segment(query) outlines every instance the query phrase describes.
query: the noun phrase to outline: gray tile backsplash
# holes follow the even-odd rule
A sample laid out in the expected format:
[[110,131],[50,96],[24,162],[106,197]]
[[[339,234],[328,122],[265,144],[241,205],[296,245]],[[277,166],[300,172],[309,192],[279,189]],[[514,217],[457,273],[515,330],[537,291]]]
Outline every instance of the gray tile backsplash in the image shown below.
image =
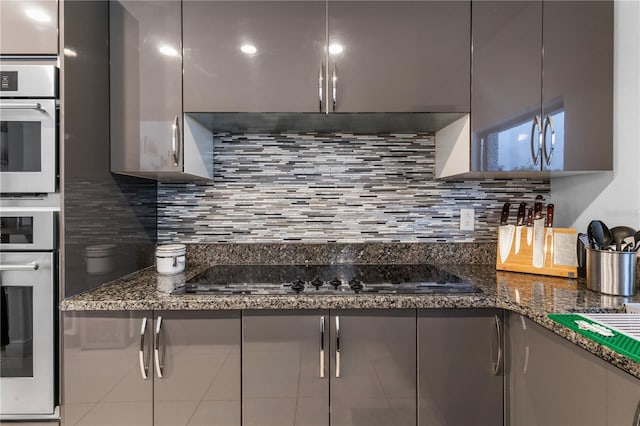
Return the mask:
[[[500,208],[505,201],[531,203],[537,194],[548,196],[550,189],[549,180],[489,180],[460,182],[434,181],[435,141],[433,136],[424,134],[357,135],[341,133],[323,134],[284,134],[218,134],[214,136],[214,180],[206,183],[159,183],[158,188],[158,237],[160,242],[177,241],[191,243],[252,243],[297,242],[314,243],[337,242],[343,243],[378,242],[464,242],[495,241]],[[459,231],[460,208],[475,208],[475,231]]]

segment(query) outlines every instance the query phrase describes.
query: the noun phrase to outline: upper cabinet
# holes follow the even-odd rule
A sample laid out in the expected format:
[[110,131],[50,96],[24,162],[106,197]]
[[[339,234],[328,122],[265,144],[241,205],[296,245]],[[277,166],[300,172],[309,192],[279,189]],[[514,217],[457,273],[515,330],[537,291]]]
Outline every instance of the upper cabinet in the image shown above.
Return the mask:
[[212,139],[203,127],[188,118],[183,119],[182,94],[182,9],[180,1],[110,1],[110,90],[111,132],[111,172],[163,180],[212,178]]
[[58,0],[34,0],[30,1],[18,0],[0,0],[0,55],[58,55]]
[[184,112],[468,112],[470,107],[469,95],[470,77],[470,2],[388,1],[183,1],[184,34]]
[[470,112],[470,3],[466,1],[453,2],[423,1],[354,1],[328,0],[328,111],[333,112]]
[[475,2],[472,7],[473,35],[472,117],[471,124],[471,170],[479,172],[533,172],[542,171],[565,172],[612,170],[613,56],[613,3],[609,1],[536,1],[524,2],[498,1],[494,2]]

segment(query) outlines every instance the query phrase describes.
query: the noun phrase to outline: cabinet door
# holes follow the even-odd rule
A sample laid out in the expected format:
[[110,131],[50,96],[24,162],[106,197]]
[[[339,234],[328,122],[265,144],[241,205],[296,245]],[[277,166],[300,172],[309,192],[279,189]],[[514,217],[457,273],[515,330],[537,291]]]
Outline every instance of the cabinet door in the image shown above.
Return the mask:
[[243,311],[243,425],[248,426],[259,426],[304,425],[329,426],[329,378],[328,374],[329,330],[328,311],[270,311]]
[[636,378],[612,365],[608,364],[605,366],[607,383],[606,389],[607,425],[613,426],[622,425],[630,425],[637,426],[640,422],[640,379]]
[[190,424],[240,426],[240,389],[241,383],[240,360],[240,343],[241,324],[239,311],[163,311],[155,313],[155,344],[158,354],[154,369],[154,425],[178,426]]
[[[466,1],[453,2],[437,1],[352,1],[330,0],[328,4],[329,52],[329,87],[335,86],[335,112],[468,112],[470,107],[469,95],[470,81],[470,3]],[[330,89],[330,99],[334,92]]]
[[376,426],[380,425],[411,426],[416,425],[416,310],[332,310],[331,325],[331,426]]
[[541,170],[540,159],[533,161],[532,148],[538,157],[538,147],[537,127],[532,141],[532,129],[535,117],[541,114],[541,93],[542,5],[540,1],[481,1],[472,3],[473,39],[472,78],[472,157],[472,171],[530,171]]
[[169,172],[182,171],[182,161],[179,144],[182,115],[182,49],[181,2],[176,0],[148,1],[123,0],[110,2],[110,94],[111,126],[111,168],[113,172],[145,176],[145,172]]
[[27,2],[23,0],[0,0],[0,54],[5,55],[58,55],[58,0],[33,0]]
[[509,372],[509,407],[510,425],[533,425],[594,426],[606,424],[606,405],[602,390],[606,388],[605,368],[589,353],[518,314],[509,314],[508,333],[510,359]]
[[504,376],[501,359],[502,339],[502,312],[494,310],[468,310],[450,309],[448,310],[420,310],[418,316],[418,370],[419,374],[418,395],[418,424],[427,426],[446,425],[456,426],[473,425],[503,425],[503,386]]
[[552,155],[543,162],[543,169],[558,171],[612,170],[613,154],[613,1],[549,1],[544,3],[543,35],[544,45],[543,113],[546,120],[546,152],[551,153],[552,129],[555,142]]
[[326,30],[325,25],[325,1],[184,1],[184,112],[320,112],[319,88],[321,71],[325,59]]
[[153,376],[151,354],[153,334],[151,312],[137,311],[135,312],[67,312],[63,314],[64,333],[63,380],[63,416],[66,425],[101,426],[107,425],[140,426],[153,425]]

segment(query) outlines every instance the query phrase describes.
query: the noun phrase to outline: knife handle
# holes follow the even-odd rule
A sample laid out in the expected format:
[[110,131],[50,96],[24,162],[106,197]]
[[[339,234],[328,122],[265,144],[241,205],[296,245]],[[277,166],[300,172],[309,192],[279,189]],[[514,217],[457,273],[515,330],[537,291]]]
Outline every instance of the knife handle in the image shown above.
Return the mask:
[[533,226],[533,217],[534,215],[533,208],[529,208],[528,210],[527,217],[526,225],[529,227]]
[[518,209],[517,218],[517,226],[522,226],[525,224],[526,208],[526,204],[525,202],[521,202]]
[[510,208],[510,204],[509,202],[505,202],[503,206],[501,214],[500,225],[506,225],[508,222],[509,212]]
[[542,202],[544,199],[541,195],[537,195],[535,200],[534,207],[534,219],[540,219],[542,216]]
[[553,227],[554,213],[554,204],[548,204],[547,207],[547,212],[546,216],[545,227]]

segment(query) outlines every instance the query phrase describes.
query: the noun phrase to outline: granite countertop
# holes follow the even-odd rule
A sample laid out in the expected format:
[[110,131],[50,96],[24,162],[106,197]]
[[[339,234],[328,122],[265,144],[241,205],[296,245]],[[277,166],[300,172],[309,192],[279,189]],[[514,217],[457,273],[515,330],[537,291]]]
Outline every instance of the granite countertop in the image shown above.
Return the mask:
[[296,295],[169,295],[171,290],[207,268],[208,264],[188,265],[184,273],[171,276],[158,275],[153,266],[103,285],[93,290],[63,300],[60,305],[61,311],[108,310],[206,310],[253,309],[369,309],[434,308],[501,308],[521,314],[634,376],[640,378],[640,364],[547,318],[548,313],[603,312],[617,312],[622,310],[625,302],[640,302],[640,295],[630,298],[603,295],[586,289],[582,281],[536,275],[496,271],[493,265],[464,265],[442,264],[438,266],[467,280],[482,289],[483,293],[444,295],[369,294],[327,295],[300,294]]

